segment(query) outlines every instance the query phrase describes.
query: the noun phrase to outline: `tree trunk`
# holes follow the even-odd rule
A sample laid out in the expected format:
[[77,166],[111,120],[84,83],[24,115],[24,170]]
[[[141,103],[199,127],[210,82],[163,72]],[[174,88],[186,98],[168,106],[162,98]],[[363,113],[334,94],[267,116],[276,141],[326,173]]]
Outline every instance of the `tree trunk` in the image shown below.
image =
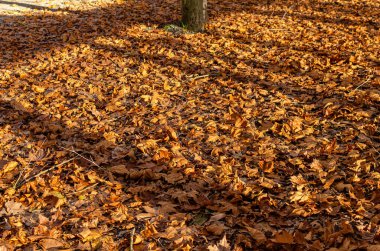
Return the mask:
[[207,0],[182,0],[182,21],[186,28],[192,31],[202,31],[207,20]]

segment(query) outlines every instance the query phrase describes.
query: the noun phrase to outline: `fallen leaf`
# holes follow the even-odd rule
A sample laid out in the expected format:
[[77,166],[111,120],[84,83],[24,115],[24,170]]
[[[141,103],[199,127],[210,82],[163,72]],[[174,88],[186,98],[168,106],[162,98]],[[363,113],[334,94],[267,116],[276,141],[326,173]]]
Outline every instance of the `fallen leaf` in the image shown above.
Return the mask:
[[224,237],[216,244],[218,245],[211,245],[207,247],[209,251],[230,251],[231,249],[231,247],[227,240],[226,235],[224,235]]
[[215,222],[213,223],[208,226],[206,226],[206,230],[211,233],[216,235],[220,235],[223,234],[226,228],[223,223],[219,222]]
[[25,208],[22,203],[13,201],[8,201],[4,203],[6,210],[8,214],[13,215],[15,215],[23,213],[25,210]]
[[13,170],[18,166],[18,162],[14,161],[11,161],[7,163],[2,167],[2,172],[5,173],[9,172]]
[[292,244],[293,242],[293,237],[290,233],[285,230],[283,230],[281,231],[276,233],[274,238],[273,241],[277,243],[286,244]]
[[94,229],[84,228],[79,234],[83,242],[86,242],[95,240],[101,237],[102,235],[102,233],[98,230]]
[[124,175],[125,174],[129,174],[130,172],[130,170],[124,165],[116,165],[118,166],[113,166],[107,169],[112,173]]
[[249,231],[248,232],[254,240],[255,240],[259,243],[262,243],[266,241],[267,239],[264,233],[261,231],[257,229],[250,227],[246,226],[245,228]]
[[64,247],[64,243],[60,241],[55,239],[50,239],[50,238],[48,239],[43,239],[39,241],[39,244],[45,249],[43,250],[56,249]]

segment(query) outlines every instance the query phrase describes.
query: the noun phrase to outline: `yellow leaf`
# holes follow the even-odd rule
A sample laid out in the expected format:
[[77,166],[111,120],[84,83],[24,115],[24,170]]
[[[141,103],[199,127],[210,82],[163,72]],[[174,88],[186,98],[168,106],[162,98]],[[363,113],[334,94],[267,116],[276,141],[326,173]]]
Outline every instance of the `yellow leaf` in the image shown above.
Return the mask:
[[8,188],[5,192],[5,194],[11,196],[15,194],[16,192],[16,190],[12,187]]
[[142,95],[141,97],[145,102],[149,102],[152,98],[152,96],[148,95]]
[[13,170],[18,166],[18,162],[15,161],[11,161],[9,162],[3,166],[3,173],[5,173],[9,172]]
[[115,143],[117,139],[120,136],[117,133],[113,132],[105,132],[103,135],[103,136],[106,140],[111,142],[114,143]]
[[164,90],[169,91],[167,90],[171,90],[171,87],[167,81],[165,81],[164,84]]
[[183,157],[177,157],[173,158],[171,162],[172,166],[176,166],[179,167],[187,165],[189,163],[187,159]]
[[83,243],[84,242],[95,240],[102,236],[101,232],[97,230],[91,230],[88,228],[84,228],[79,234],[82,239]]
[[214,135],[210,135],[207,140],[207,142],[212,142],[210,143],[215,142],[219,139],[219,136],[215,134]]
[[165,128],[168,132],[170,137],[174,140],[178,140],[177,134],[176,133],[172,127],[168,126],[165,127]]
[[132,243],[135,245],[140,244],[142,241],[142,239],[140,235],[136,235],[135,238],[134,242]]
[[37,86],[38,85],[33,85],[32,88],[32,90],[38,93],[42,93],[47,89],[45,87]]

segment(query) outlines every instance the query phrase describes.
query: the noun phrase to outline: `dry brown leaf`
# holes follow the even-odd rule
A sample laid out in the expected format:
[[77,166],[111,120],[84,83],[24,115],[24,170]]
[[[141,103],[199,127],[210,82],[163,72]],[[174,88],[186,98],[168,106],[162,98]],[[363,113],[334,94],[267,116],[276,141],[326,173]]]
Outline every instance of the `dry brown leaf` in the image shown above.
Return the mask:
[[293,244],[293,236],[288,232],[286,230],[282,230],[282,231],[276,233],[274,238],[273,241],[277,243],[286,244]]
[[224,224],[220,222],[215,222],[206,227],[206,230],[211,233],[216,235],[220,235],[223,234],[226,228]]
[[31,113],[34,111],[33,106],[31,103],[25,100],[12,100],[11,104],[14,108],[15,109],[22,112]]
[[51,238],[47,239],[43,239],[39,241],[39,243],[44,249],[45,250],[54,249],[58,249],[64,247],[64,242],[54,239],[50,239]]
[[264,233],[261,231],[257,229],[246,226],[245,228],[247,229],[249,234],[250,234],[253,239],[259,243],[262,243],[266,241],[267,239]]
[[8,215],[15,215],[23,213],[25,210],[25,208],[22,203],[13,201],[8,201],[4,203],[6,210],[6,211]]
[[367,251],[379,251],[380,249],[380,245],[370,245],[367,247]]
[[116,165],[118,166],[113,166],[107,169],[112,173],[119,174],[121,174],[122,175],[130,173],[130,170],[124,165]]
[[173,184],[177,183],[177,182],[182,180],[183,178],[183,177],[182,173],[177,172],[173,172],[169,174],[164,176],[164,178],[168,183]]
[[212,215],[209,220],[210,222],[213,221],[218,221],[226,217],[226,214],[224,213],[216,213]]

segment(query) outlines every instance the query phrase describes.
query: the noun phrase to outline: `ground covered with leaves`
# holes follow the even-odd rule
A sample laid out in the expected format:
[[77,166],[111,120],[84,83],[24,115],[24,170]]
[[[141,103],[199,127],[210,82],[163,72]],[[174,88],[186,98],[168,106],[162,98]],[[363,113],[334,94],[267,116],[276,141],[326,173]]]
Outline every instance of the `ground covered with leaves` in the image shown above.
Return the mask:
[[0,13],[0,249],[51,250],[281,250],[350,250],[357,249],[380,250],[380,129],[379,52],[380,2],[376,0],[329,0],[273,1],[269,0],[209,1],[209,22],[205,33],[193,34],[172,28],[180,13],[179,0],[121,0],[116,2],[84,1],[61,8],[36,8],[25,13]]

